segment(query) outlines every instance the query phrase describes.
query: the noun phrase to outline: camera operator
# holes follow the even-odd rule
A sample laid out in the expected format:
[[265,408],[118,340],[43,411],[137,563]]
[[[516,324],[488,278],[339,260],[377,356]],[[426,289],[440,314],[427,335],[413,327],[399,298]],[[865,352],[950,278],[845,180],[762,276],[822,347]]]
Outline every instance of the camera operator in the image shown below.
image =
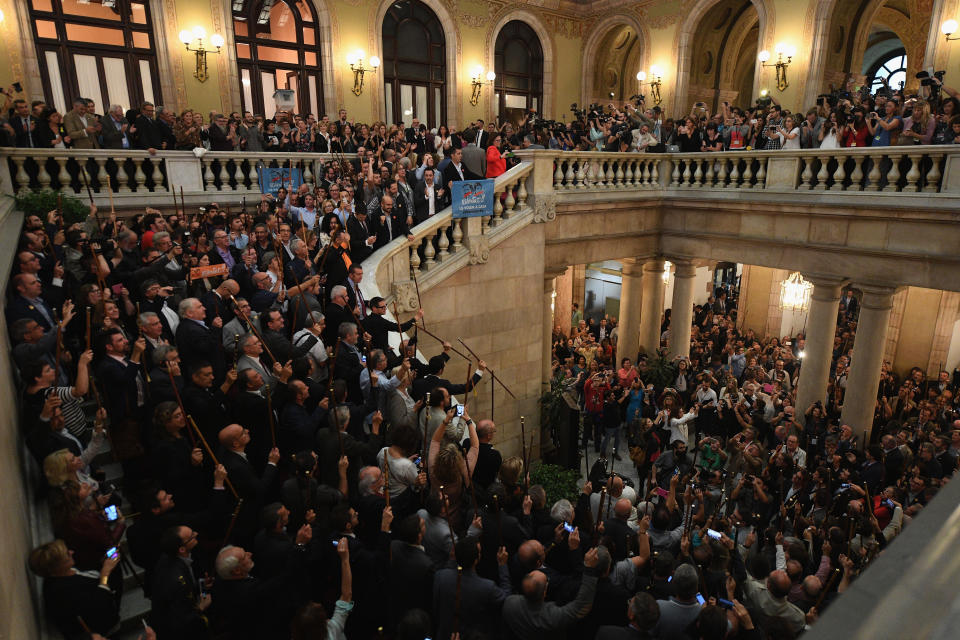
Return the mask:
[[895,145],[897,140],[897,136],[903,124],[903,120],[897,113],[897,102],[892,98],[884,101],[884,117],[881,119],[876,111],[871,112],[867,124],[868,129],[873,138],[871,142],[871,147],[882,147]]
[[800,123],[801,130],[800,139],[800,146],[804,149],[816,148],[820,146],[823,136],[821,135],[823,126],[826,122],[826,119],[820,116],[817,108],[812,108],[807,111],[805,118]]
[[840,144],[839,138],[842,128],[840,121],[840,116],[836,110],[831,110],[829,117],[820,127],[817,136],[817,140],[819,148],[826,149],[834,149],[839,148]]

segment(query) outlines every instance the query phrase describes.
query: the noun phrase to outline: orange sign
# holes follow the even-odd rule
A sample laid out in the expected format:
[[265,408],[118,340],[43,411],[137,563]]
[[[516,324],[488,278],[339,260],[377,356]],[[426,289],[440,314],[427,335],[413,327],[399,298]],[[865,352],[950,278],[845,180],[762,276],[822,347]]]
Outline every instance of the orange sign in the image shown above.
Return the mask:
[[228,276],[228,269],[226,263],[221,263],[219,264],[195,267],[190,269],[190,276],[192,280],[220,276]]

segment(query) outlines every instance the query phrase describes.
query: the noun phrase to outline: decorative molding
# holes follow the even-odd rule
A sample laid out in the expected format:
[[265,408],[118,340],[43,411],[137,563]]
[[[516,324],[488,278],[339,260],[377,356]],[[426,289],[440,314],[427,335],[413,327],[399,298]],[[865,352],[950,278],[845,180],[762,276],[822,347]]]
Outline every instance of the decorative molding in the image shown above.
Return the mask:
[[490,257],[490,245],[488,237],[483,235],[469,237],[469,243],[470,255],[469,262],[471,265],[487,263]]
[[[391,286],[393,298],[396,303],[398,311],[407,312],[415,312],[419,307],[418,298],[415,283],[408,280],[406,281],[393,281]],[[395,321],[400,321],[396,317]]]
[[[163,100],[169,106],[172,99],[174,108],[178,111],[184,110],[188,105],[182,55],[178,48],[176,54],[171,54],[168,46],[164,45],[167,55],[167,63],[170,67],[173,84],[173,95],[167,95],[167,89],[161,76],[161,89],[164,93]],[[155,38],[165,43],[173,37],[175,42],[180,42],[175,33],[171,33],[169,38],[166,32],[177,32],[176,0],[162,0],[162,9],[163,21],[157,21],[161,12],[154,11]],[[159,54],[163,49],[158,48],[158,67],[162,77],[164,70],[164,65]],[[158,30],[158,25],[162,25],[162,29]]]
[[549,195],[543,195],[535,196],[533,223],[544,223],[554,221],[557,215],[557,194],[551,194]]

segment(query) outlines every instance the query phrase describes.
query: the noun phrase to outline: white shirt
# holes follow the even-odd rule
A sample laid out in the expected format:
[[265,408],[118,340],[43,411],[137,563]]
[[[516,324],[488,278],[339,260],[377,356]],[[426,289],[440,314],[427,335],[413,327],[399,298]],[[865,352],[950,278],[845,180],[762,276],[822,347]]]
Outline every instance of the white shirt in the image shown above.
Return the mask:
[[434,192],[435,186],[427,184],[425,187],[425,194],[427,199],[428,207],[428,216],[431,217],[435,214],[435,209]]

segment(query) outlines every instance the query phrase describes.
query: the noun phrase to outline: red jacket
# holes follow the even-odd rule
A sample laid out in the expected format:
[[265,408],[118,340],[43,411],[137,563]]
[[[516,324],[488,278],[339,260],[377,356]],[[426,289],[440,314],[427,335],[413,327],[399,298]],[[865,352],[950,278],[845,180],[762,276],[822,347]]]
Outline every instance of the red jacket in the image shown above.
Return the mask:
[[495,146],[491,145],[486,149],[486,178],[494,178],[502,174],[506,171],[506,164],[505,160],[501,155],[498,149]]
[[600,386],[594,387],[592,379],[588,379],[584,386],[585,404],[585,409],[590,412],[596,412],[598,413],[603,411],[604,397],[607,391],[610,390],[610,386],[606,383]]

